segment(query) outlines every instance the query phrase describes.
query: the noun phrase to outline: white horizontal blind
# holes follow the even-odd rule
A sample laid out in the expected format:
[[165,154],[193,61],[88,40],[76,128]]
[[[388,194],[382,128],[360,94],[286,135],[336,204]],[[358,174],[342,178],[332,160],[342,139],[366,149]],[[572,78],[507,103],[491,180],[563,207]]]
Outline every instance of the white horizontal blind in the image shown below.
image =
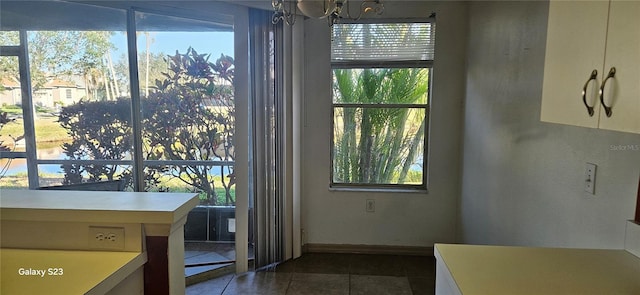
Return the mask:
[[422,23],[354,23],[335,24],[332,28],[332,63],[357,62],[413,61],[433,61],[435,48],[435,23],[429,22]]

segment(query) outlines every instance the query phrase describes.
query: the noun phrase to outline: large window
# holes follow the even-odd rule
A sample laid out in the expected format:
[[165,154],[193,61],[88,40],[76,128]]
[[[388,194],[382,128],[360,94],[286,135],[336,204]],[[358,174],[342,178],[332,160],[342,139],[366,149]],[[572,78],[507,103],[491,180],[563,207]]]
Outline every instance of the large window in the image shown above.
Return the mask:
[[426,189],[429,108],[434,47],[435,26],[432,21],[419,22],[351,23],[333,25],[332,30],[332,60],[333,86],[332,187]]
[[[138,69],[138,96],[134,99],[131,92],[128,30],[133,24],[127,24],[127,11],[122,9],[61,2],[44,3],[42,10],[32,11],[28,5],[12,2],[4,6],[0,44],[3,52],[0,57],[0,113],[3,117],[0,126],[0,188],[31,188],[111,181],[126,182],[128,190],[134,190],[134,178],[145,180],[138,190],[152,191],[199,192],[203,204],[231,206],[235,204],[234,168],[235,156],[232,139],[235,131],[234,92],[234,28],[227,15],[202,21],[200,16],[181,17],[135,11],[135,17]],[[54,11],[69,17],[33,21],[48,15],[46,11]],[[18,70],[19,58],[29,61],[29,75]],[[30,99],[23,100],[21,91],[30,81]],[[132,105],[137,105],[141,111],[132,119]],[[136,139],[141,143],[139,152],[133,149]],[[86,23],[86,16],[100,21]],[[21,43],[18,30],[27,37]],[[28,136],[26,130],[33,128],[33,136]],[[27,45],[29,54],[20,53]],[[136,163],[136,157],[142,158],[141,165]],[[133,120],[141,123],[134,127]]]

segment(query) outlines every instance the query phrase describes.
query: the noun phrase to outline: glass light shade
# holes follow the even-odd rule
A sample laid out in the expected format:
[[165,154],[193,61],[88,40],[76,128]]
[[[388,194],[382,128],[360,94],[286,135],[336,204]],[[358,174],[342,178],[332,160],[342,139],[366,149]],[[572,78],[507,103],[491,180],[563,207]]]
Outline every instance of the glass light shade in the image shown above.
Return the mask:
[[327,16],[335,10],[336,6],[335,0],[298,0],[297,8],[306,16],[314,18],[322,18]]

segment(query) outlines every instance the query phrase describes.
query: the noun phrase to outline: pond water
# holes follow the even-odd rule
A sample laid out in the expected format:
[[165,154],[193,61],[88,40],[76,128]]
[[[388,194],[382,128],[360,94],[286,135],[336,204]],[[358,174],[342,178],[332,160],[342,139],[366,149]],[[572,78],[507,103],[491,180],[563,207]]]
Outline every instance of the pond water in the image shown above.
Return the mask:
[[[0,168],[5,167],[3,175],[8,176],[27,173],[27,164],[26,159],[0,159]],[[67,159],[61,146],[56,147],[41,149],[37,149],[37,159],[58,160]],[[64,173],[59,164],[42,164],[37,167],[40,174],[58,174],[62,177]],[[220,166],[214,166],[209,171],[211,176],[221,175]],[[224,169],[224,175],[229,175],[230,171],[229,167],[225,166]],[[125,160],[129,160],[128,156]],[[128,166],[127,164],[122,166]]]
[[[9,176],[27,172],[27,164],[25,159],[0,159],[0,167],[5,167],[5,165],[8,165],[6,170],[5,175]],[[38,159],[64,159],[65,157],[64,150],[60,147],[54,147],[52,148],[38,149],[36,153]],[[39,170],[40,173],[55,174],[62,174],[62,170],[59,165],[40,165]]]

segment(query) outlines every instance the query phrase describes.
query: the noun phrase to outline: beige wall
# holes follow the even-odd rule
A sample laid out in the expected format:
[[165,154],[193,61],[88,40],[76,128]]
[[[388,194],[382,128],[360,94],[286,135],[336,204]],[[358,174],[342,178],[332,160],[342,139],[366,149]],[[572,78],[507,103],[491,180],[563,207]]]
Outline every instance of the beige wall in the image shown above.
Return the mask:
[[[331,99],[330,46],[330,32],[325,19],[305,21],[305,66],[302,139],[302,227],[305,232],[303,239],[305,243],[322,244],[353,244],[409,246],[432,246],[434,242],[453,242],[455,238],[457,203],[459,195],[461,136],[460,132],[462,119],[461,105],[464,94],[464,79],[466,28],[466,3],[452,2],[393,1],[386,4],[385,18],[402,17],[427,17],[433,12],[437,12],[437,27],[430,134],[430,173],[428,194],[412,193],[350,192],[329,190],[330,170]],[[376,211],[372,213],[365,212],[365,199],[376,199]]]
[[[465,107],[464,142],[460,239],[470,243],[597,248],[624,248],[625,219],[632,219],[640,171],[640,135],[545,123],[539,121],[548,5],[544,2],[488,2],[480,1],[470,4],[468,65]],[[596,195],[591,195],[583,191],[585,162],[597,163]]]
[[21,104],[21,89],[17,88],[18,89],[4,89],[6,90],[0,92],[0,105],[4,104],[9,105],[16,105]]

